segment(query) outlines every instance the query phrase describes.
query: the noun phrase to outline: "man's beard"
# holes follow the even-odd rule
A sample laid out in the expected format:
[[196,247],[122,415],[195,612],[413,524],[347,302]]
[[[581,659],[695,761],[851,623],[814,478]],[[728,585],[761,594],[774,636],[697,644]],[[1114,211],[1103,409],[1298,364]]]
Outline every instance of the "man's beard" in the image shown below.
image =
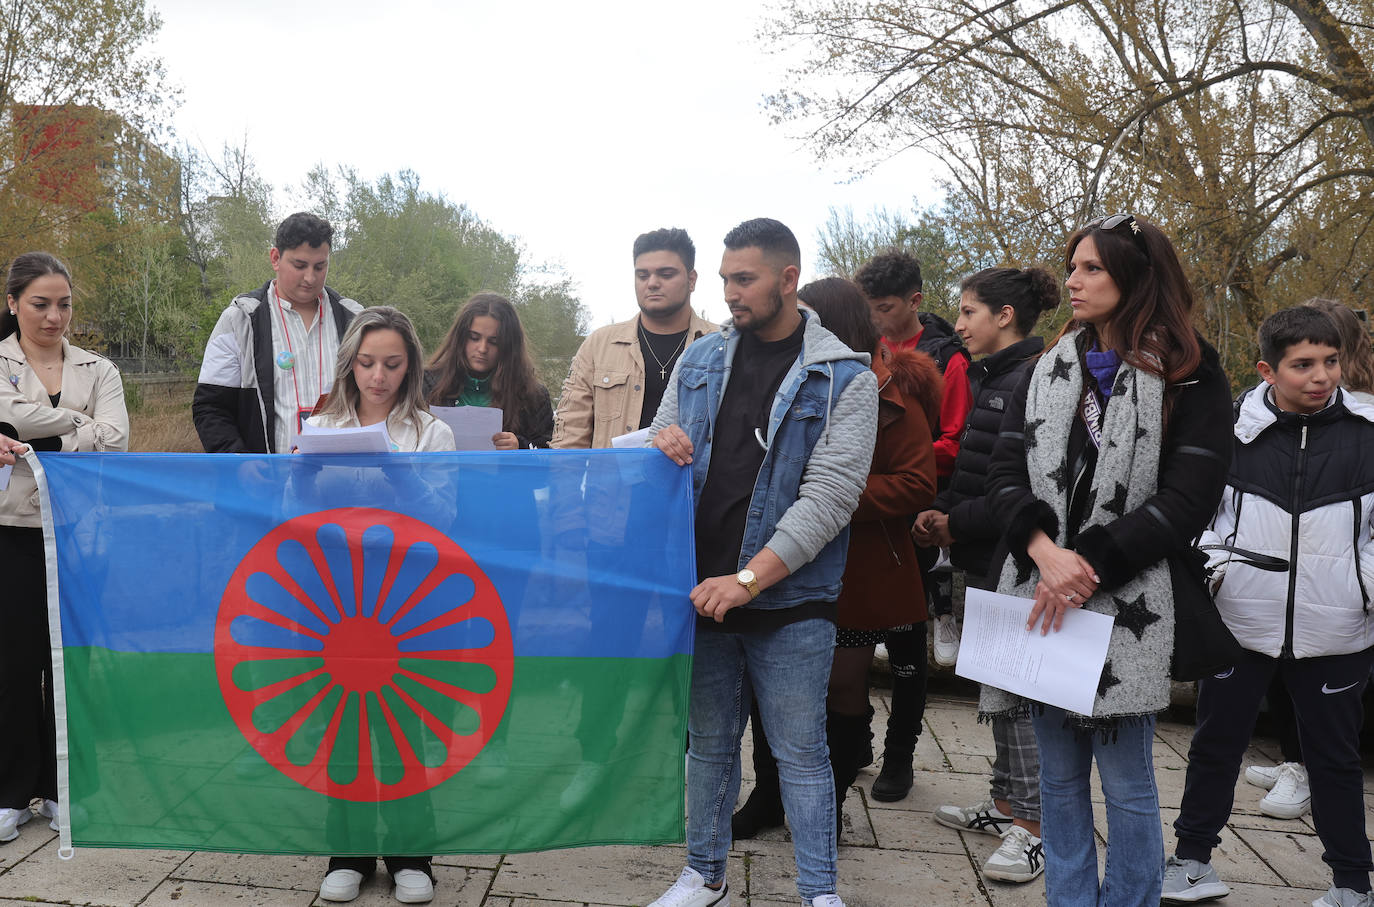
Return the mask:
[[771,295],[769,310],[762,316],[752,316],[747,324],[735,326],[741,331],[756,332],[767,328],[779,318],[783,308],[784,300],[776,286]]

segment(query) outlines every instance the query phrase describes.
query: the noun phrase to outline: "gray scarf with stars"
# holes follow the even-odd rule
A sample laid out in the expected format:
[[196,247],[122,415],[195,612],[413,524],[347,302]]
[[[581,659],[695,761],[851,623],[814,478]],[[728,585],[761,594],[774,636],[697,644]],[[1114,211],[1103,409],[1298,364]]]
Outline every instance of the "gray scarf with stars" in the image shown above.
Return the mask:
[[[1174,623],[1172,585],[1167,561],[1160,560],[1111,592],[1099,590],[1083,607],[1116,618],[1091,717],[1073,716],[1078,723],[1089,725],[1111,724],[1116,719],[1154,714],[1168,708]],[[1156,494],[1163,425],[1164,381],[1125,362],[1119,366],[1103,421],[1101,442],[1081,529],[1109,524]],[[1074,419],[1078,419],[1085,378],[1077,347],[1078,331],[1066,335],[1038,361],[1029,388],[1023,432],[1030,486],[1034,495],[1054,509],[1060,528],[1056,543],[1063,547],[1068,520],[1068,491],[1073,480],[1067,447]],[[1039,570],[1023,570],[1010,558],[1006,559],[997,591],[1033,599]],[[979,711],[987,716],[1014,713],[1024,706],[1018,696],[985,686]]]

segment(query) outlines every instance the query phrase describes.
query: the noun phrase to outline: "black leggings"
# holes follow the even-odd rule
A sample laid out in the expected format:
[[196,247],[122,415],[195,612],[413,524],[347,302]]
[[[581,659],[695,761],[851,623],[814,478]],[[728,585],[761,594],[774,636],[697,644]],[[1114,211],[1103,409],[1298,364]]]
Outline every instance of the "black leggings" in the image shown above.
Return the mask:
[[27,808],[32,798],[57,799],[55,728],[51,650],[47,613],[46,582],[42,530],[37,528],[0,526],[0,573],[4,578],[5,593],[0,596],[0,726],[4,731],[4,743],[0,747],[0,808]]

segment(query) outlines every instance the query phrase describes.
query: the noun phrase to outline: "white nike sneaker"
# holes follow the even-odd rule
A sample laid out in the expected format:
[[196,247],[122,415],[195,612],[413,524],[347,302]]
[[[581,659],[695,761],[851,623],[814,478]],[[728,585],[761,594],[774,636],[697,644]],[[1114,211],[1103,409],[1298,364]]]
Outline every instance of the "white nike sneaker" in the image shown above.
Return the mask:
[[1224,897],[1230,893],[1229,886],[1222,882],[1210,864],[1192,860],[1184,860],[1172,855],[1167,858],[1161,896],[1161,901],[1165,903],[1190,903]]

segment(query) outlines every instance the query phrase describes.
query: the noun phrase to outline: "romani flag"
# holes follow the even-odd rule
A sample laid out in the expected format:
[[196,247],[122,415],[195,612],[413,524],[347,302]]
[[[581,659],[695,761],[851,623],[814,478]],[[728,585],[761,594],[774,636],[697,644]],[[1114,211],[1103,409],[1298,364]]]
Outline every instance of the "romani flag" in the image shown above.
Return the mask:
[[654,450],[287,456],[50,453],[41,456],[51,599],[57,698],[64,855],[75,845],[346,855],[521,851],[603,843],[662,843],[682,841],[684,749],[694,614],[686,594],[695,581],[690,474]]

